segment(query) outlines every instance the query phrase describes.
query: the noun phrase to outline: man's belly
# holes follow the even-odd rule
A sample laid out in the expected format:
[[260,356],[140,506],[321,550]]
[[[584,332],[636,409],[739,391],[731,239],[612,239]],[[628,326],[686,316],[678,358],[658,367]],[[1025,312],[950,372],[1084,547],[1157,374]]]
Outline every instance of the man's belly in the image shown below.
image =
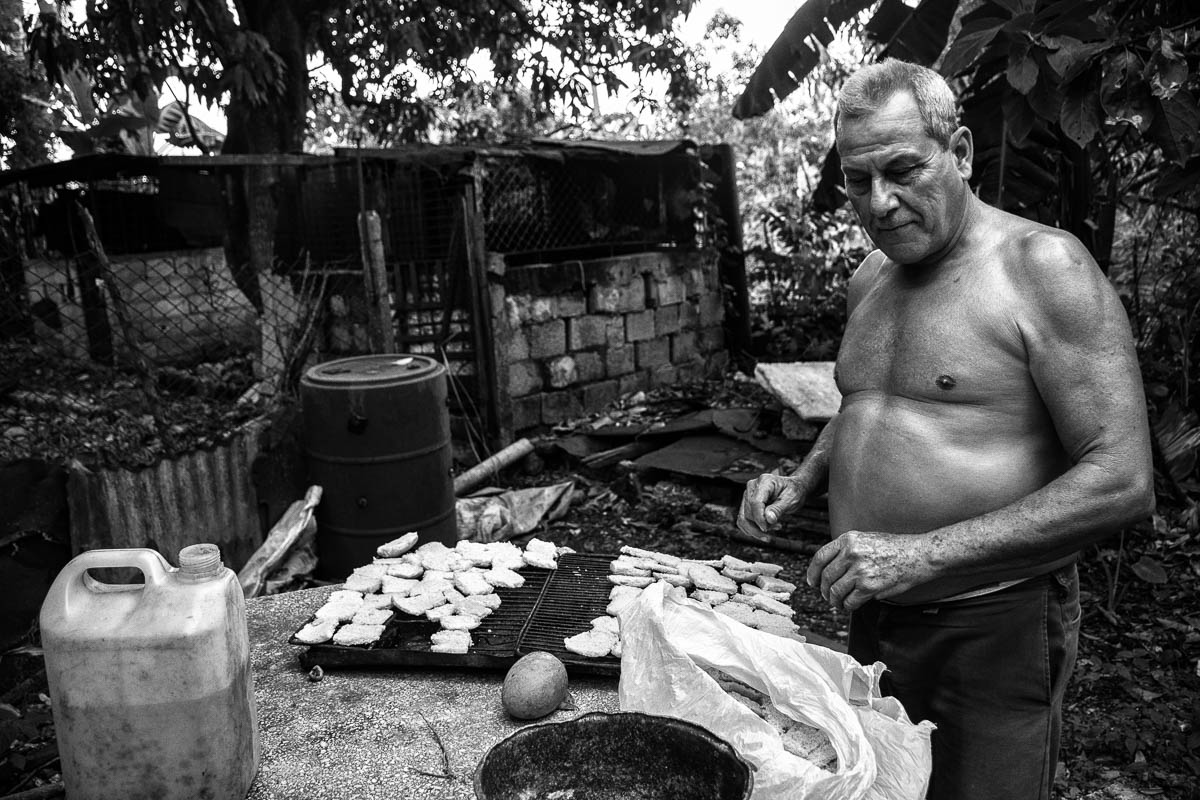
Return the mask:
[[[1005,410],[993,410],[975,405],[921,402],[877,393],[860,393],[847,398],[839,415],[829,471],[829,508],[833,536],[852,530],[904,533],[921,533],[999,509],[1039,489],[1066,470],[1067,462],[1052,427]],[[945,596],[992,581],[1015,576],[999,573],[947,581],[900,599],[909,600]]]

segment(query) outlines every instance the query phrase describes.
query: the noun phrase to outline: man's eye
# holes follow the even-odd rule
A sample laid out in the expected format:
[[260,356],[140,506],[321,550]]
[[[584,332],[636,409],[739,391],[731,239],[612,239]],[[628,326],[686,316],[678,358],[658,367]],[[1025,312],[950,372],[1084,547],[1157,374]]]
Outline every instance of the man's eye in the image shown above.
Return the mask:
[[864,176],[850,175],[846,175],[845,180],[847,185],[856,188],[865,187],[869,182],[868,178]]
[[892,180],[901,181],[912,178],[916,170],[916,166],[909,166],[911,167],[906,167],[889,170],[888,175]]

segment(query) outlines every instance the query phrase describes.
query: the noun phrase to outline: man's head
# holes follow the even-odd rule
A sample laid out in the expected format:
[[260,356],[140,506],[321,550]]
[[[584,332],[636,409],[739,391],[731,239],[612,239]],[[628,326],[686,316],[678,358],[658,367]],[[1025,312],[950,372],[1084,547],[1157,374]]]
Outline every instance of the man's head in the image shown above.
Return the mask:
[[872,240],[887,256],[900,263],[916,263],[942,256],[960,233],[970,193],[965,180],[970,177],[973,145],[970,131],[957,123],[957,101],[945,81],[933,70],[899,61],[889,60],[862,69],[848,80],[840,96],[835,119],[836,140],[849,198]]

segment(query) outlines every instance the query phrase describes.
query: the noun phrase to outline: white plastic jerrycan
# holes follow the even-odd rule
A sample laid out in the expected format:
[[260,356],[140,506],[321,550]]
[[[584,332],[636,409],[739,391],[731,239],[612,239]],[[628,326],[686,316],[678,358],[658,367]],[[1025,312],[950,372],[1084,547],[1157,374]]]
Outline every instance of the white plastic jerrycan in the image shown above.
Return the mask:
[[[43,604],[40,623],[63,778],[68,800],[244,798],[257,771],[260,755],[243,593],[234,573],[223,565],[217,546],[199,543],[181,549],[178,570],[151,549],[92,550],[77,556],[59,573]],[[88,569],[137,567],[145,577],[144,584],[107,584],[95,580]]]

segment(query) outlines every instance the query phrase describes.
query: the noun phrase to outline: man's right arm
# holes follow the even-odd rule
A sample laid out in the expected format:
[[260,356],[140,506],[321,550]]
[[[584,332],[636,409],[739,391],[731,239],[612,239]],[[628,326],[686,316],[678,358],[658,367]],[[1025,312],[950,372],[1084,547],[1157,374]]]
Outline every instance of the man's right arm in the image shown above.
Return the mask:
[[[836,413],[825,426],[798,468],[789,476],[765,474],[748,482],[743,498],[737,522],[739,529],[752,536],[764,537],[783,515],[801,507],[810,495],[822,493],[827,489],[829,465],[838,419]],[[879,276],[886,259],[882,251],[874,250],[863,261],[851,276],[847,284],[847,319],[851,315],[864,295]]]
[[824,492],[827,486],[829,461],[837,420],[836,414],[825,426],[798,468],[789,476],[765,474],[748,482],[739,514],[738,528],[752,536],[765,536],[784,515],[802,507],[809,496]]

